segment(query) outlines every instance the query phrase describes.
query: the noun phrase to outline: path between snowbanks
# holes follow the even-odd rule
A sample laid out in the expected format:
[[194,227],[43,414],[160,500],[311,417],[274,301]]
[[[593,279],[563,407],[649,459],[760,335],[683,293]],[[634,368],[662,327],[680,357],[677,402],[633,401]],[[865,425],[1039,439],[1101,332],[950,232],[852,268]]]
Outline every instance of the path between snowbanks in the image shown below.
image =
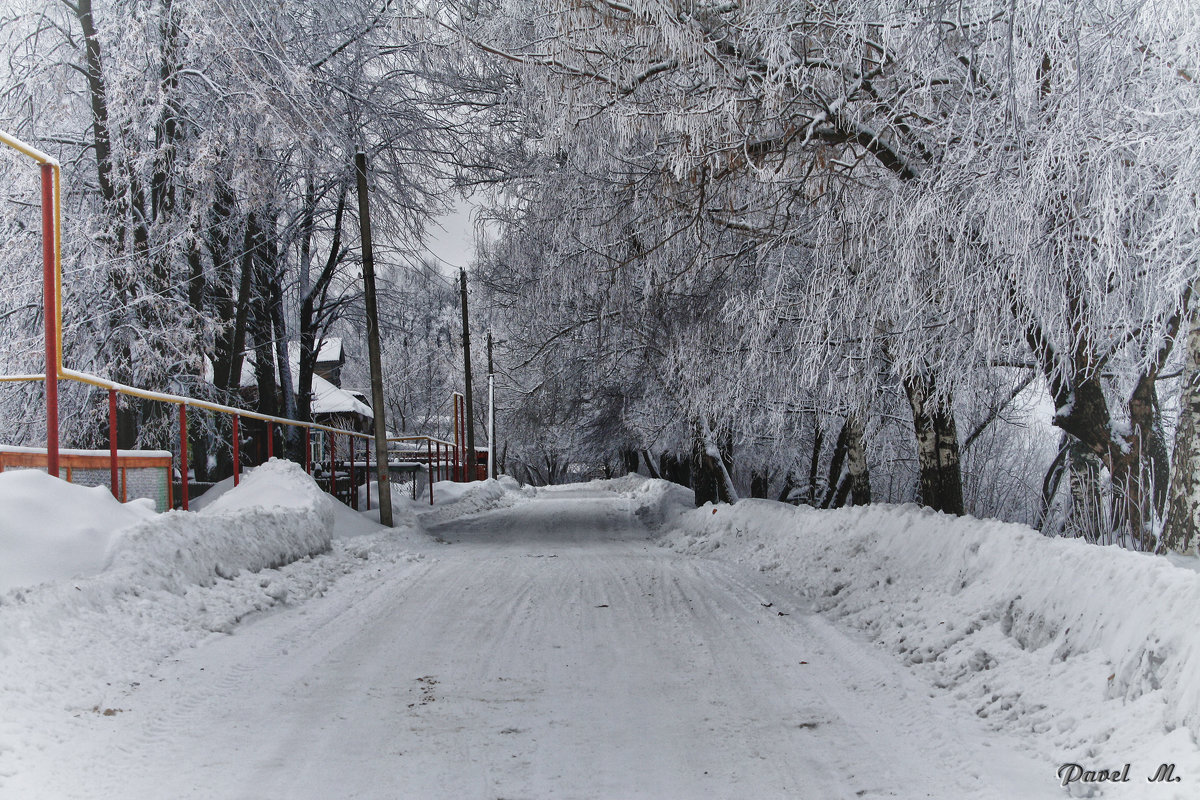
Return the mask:
[[760,575],[737,566],[657,548],[633,513],[643,505],[616,492],[570,487],[539,492],[528,501],[431,524],[438,559],[349,575],[318,600],[255,620],[163,664],[143,686],[126,688],[112,717],[88,715],[70,745],[48,749],[45,761],[10,784],[28,800],[189,798],[323,800],[329,798],[634,800],[930,798],[936,800],[1032,800],[1057,796],[1045,761],[1014,752],[1012,737],[987,733],[979,721],[927,696],[918,682],[886,654],[795,607],[804,601],[791,592],[765,589]]
[[[1200,605],[1200,575],[1146,555],[1069,540],[1050,539],[1025,526],[944,515],[912,506],[871,506],[826,512],[757,499],[732,505],[704,506],[669,520],[661,543],[678,551],[746,564],[805,594],[821,615],[859,630],[994,727],[1027,734],[1035,749],[1060,763],[1077,762],[1098,770],[1131,763],[1131,784],[1106,787],[1107,797],[1200,797],[1200,640],[1195,614]],[[1161,763],[1173,763],[1186,782],[1169,786],[1145,782]],[[664,495],[664,489],[649,480],[630,496]]]

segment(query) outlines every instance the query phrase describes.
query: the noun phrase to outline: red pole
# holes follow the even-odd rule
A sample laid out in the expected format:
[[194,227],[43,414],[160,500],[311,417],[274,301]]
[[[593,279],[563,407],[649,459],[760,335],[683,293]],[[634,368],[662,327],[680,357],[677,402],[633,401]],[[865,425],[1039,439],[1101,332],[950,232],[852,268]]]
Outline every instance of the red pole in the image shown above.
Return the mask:
[[328,433],[330,456],[330,468],[329,491],[336,499],[336,477],[335,454],[335,435],[331,432]]
[[181,490],[181,510],[187,511],[189,507],[188,486],[188,453],[186,404],[181,403],[179,408],[180,430],[180,454]]
[[304,433],[304,446],[305,450],[304,455],[304,468],[306,473],[311,474],[311,428],[305,426]]
[[434,467],[432,447],[431,441],[427,439],[427,475],[429,486],[429,490],[430,504],[433,505],[434,499],[433,491],[434,475]]
[[465,426],[465,403],[462,397],[460,397],[459,404],[459,438],[458,469],[460,482],[467,482],[469,478],[466,473],[467,456],[466,451]]
[[239,427],[239,415],[234,415],[232,423],[232,446],[233,468],[233,477],[235,486],[239,485],[240,475],[240,460]]
[[351,507],[357,509],[357,489],[355,464],[356,452],[356,444],[355,437],[351,436],[350,441],[349,483],[351,494]]
[[452,460],[451,480],[457,482],[458,478],[457,469],[457,453],[459,446],[459,416],[458,395],[454,393],[453,398],[453,440],[454,456]]
[[265,421],[266,435],[267,459],[270,460],[273,456],[273,424],[269,421]]
[[47,473],[55,477],[59,477],[58,382],[56,281],[55,271],[56,259],[53,165],[43,164],[41,168],[42,230],[43,242],[43,309],[45,337],[45,393],[47,424]]
[[117,422],[117,394],[115,390],[108,390],[109,398],[109,435],[110,457],[110,474],[111,490],[114,497],[119,500],[118,457]]

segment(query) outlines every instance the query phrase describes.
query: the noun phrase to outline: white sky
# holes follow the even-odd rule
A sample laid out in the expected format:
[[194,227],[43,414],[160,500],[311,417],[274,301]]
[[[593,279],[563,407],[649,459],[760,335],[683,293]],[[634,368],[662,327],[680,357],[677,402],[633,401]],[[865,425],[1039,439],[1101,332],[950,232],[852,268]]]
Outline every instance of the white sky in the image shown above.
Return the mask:
[[454,269],[468,267],[475,254],[474,226],[471,217],[475,205],[463,200],[451,213],[436,220],[430,230],[425,249],[444,264]]

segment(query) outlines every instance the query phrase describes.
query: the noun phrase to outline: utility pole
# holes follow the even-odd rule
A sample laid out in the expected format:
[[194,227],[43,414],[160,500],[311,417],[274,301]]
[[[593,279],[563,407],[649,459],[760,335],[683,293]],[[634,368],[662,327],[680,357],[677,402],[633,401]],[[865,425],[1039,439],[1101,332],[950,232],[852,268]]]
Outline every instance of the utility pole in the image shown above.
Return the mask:
[[476,462],[472,393],[472,379],[470,342],[468,318],[467,289],[467,282],[465,269],[460,269],[460,291],[463,335],[465,385],[464,399],[465,407],[464,413],[466,429],[466,465],[468,480],[475,480],[477,470]]
[[487,335],[488,377],[488,455],[487,463],[488,477],[492,479],[496,478],[495,459],[495,394],[494,371],[492,348],[493,342],[490,330]]
[[392,507],[387,452],[387,437],[384,413],[385,405],[383,392],[377,304],[369,212],[366,155],[360,150],[355,156],[365,295],[368,345],[371,380],[378,496],[381,525],[393,527]]

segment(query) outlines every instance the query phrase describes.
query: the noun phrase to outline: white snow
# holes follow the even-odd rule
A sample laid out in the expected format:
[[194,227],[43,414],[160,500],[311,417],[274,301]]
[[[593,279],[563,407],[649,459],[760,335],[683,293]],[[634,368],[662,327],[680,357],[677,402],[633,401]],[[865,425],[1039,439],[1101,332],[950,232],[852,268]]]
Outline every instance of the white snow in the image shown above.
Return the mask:
[[[1099,769],[1132,763],[1131,783],[1105,787],[1105,797],[1196,797],[1200,780],[1200,633],[1192,616],[1200,605],[1200,575],[1162,559],[1073,540],[1047,538],[1024,526],[994,521],[950,517],[913,506],[875,505],[829,512],[748,499],[734,506],[707,506],[678,517],[664,542],[681,553],[708,556],[748,566],[810,598],[813,610],[837,624],[861,631],[940,692],[944,692],[995,729],[1021,732],[1035,749],[1058,763],[1077,762]],[[1183,785],[1147,787],[1145,779],[1163,762],[1192,777]]]
[[104,566],[113,543],[121,530],[155,515],[153,501],[137,500],[122,505],[107,488],[76,486],[31,468],[0,472],[0,594],[21,586],[31,586],[50,580],[93,574]]
[[[690,510],[690,491],[637,477],[561,487],[519,488],[511,479],[434,487],[439,504],[397,502],[397,528],[386,529],[330,499],[295,465],[272,460],[194,513],[175,512],[97,527],[112,543],[107,567],[88,577],[62,576],[0,597],[0,798],[335,797],[792,798],[1028,798],[1065,796],[1054,773],[1065,762],[1106,770],[1130,764],[1131,783],[1096,788],[1105,797],[1194,798],[1200,767],[1195,738],[1200,721],[1200,640],[1189,617],[1200,598],[1200,575],[1156,558],[1043,537],[1028,528],[886,505],[824,513],[760,500]],[[32,504],[62,487],[13,489],[31,526],[45,528],[63,503]],[[1147,784],[1159,763],[1175,763],[1181,783]]]

